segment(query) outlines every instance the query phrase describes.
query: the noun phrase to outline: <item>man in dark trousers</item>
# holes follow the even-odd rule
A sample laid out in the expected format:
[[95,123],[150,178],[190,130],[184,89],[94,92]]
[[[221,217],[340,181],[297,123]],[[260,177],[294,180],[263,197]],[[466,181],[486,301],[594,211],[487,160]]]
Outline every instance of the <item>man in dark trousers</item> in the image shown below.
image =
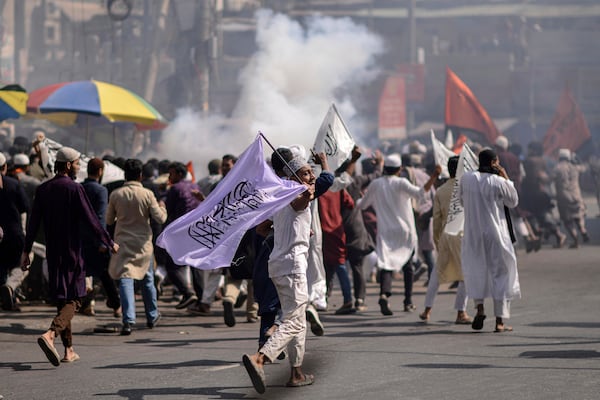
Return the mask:
[[[35,236],[42,222],[44,229],[49,277],[49,297],[56,302],[57,314],[48,330],[38,338],[38,343],[51,363],[57,367],[61,362],[72,362],[79,359],[73,348],[72,339],[71,320],[81,304],[80,299],[86,295],[85,278],[85,269],[82,253],[83,243],[82,224],[87,225],[107,248],[115,254],[120,246],[112,241],[108,232],[102,227],[88,199],[82,186],[74,181],[80,167],[80,154],[72,148],[64,147],[58,150],[54,167],[56,174],[53,178],[39,186],[37,190],[27,231],[24,250],[21,259],[22,270],[28,270],[30,263],[29,256]],[[60,335],[65,349],[64,358],[60,359],[53,340]]]
[[21,214],[29,211],[29,202],[22,186],[17,179],[5,176],[7,168],[5,156],[0,152],[0,228],[3,232],[3,239],[0,239],[0,295],[2,302],[2,309],[8,311],[12,311],[16,309],[14,291],[20,284],[24,278],[23,273],[19,268],[19,259],[24,247],[24,234],[21,219]]
[[[115,317],[121,317],[121,312],[120,299],[118,290],[114,282],[108,273],[108,265],[110,258],[109,249],[102,245],[92,230],[86,229],[84,224],[83,254],[87,276],[91,276],[98,277],[101,281],[107,296],[106,306],[112,309]],[[102,226],[106,228],[106,212],[108,204],[108,191],[104,186],[100,184],[103,175],[105,164],[100,158],[92,158],[87,165],[87,170],[88,176],[82,184],[89,200]],[[90,309],[92,316],[94,313],[93,306],[91,301],[94,297],[93,290],[82,303],[82,310]]]

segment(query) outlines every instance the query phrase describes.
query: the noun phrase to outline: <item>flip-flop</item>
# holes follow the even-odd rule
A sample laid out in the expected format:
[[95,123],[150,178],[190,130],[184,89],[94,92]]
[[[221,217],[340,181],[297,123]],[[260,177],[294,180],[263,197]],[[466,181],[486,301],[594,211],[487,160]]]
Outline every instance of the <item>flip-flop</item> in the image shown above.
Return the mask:
[[483,324],[486,317],[485,315],[476,315],[473,320],[472,324],[471,325],[473,330],[480,330],[483,328]]
[[472,324],[473,320],[471,318],[467,317],[468,318],[457,319],[455,322],[455,324],[460,325],[467,325]]
[[252,359],[250,355],[244,353],[242,360],[245,367],[249,375],[253,385],[255,389],[259,394],[263,394],[266,390],[264,370],[257,365]]
[[496,333],[512,332],[513,330],[514,329],[510,326],[506,326],[506,325],[501,328],[495,327],[497,328],[493,331]]
[[310,374],[304,374],[304,379],[300,381],[294,382],[289,380],[286,384],[287,387],[301,387],[311,385],[314,383],[314,375]]
[[74,362],[80,360],[80,356],[76,353],[74,353],[72,357],[69,359],[65,357],[62,359],[61,360],[62,363],[67,363]]
[[60,361],[59,354],[55,348],[44,336],[40,336],[37,340],[38,344],[45,354],[50,363],[55,366],[60,366]]

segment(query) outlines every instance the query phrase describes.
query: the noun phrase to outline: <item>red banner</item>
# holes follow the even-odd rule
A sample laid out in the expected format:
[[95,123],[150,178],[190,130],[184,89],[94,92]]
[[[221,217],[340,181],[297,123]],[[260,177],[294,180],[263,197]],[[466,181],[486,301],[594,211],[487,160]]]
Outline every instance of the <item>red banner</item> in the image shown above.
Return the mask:
[[591,135],[583,114],[576,103],[571,92],[567,86],[561,95],[557,109],[551,124],[544,138],[543,146],[545,155],[557,157],[558,148],[566,148],[575,152],[579,147],[591,137]]
[[406,137],[406,103],[405,82],[403,78],[397,75],[393,75],[387,78],[379,102],[379,123],[378,136],[380,140],[393,139],[402,139]]
[[424,68],[424,64],[400,64],[398,67],[399,74],[404,78],[406,89],[406,101],[413,103],[423,103],[425,99]]
[[447,67],[445,102],[445,123],[447,127],[455,127],[469,130],[477,132],[483,135],[489,144],[493,144],[500,133],[486,111],[468,87],[451,69]]

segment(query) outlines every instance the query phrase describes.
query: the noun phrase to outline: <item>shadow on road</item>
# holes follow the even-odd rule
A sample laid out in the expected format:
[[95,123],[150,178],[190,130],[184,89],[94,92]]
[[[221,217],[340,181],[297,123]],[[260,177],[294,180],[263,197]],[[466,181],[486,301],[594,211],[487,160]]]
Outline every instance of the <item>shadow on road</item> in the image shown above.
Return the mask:
[[138,363],[116,364],[94,367],[94,369],[163,369],[167,370],[174,369],[192,367],[204,367],[227,366],[235,366],[239,365],[239,362],[233,363],[220,360],[194,360],[178,363],[156,363],[144,362]]
[[156,388],[150,389],[146,388],[132,389],[126,389],[118,391],[114,393],[98,393],[93,396],[118,396],[132,400],[142,400],[148,397],[170,396],[174,395],[185,396],[199,396],[224,399],[251,399],[254,397],[248,397],[247,393],[239,393],[227,392],[227,390],[235,389],[234,390],[246,389],[246,387],[219,387],[197,388],[168,387],[166,388]]

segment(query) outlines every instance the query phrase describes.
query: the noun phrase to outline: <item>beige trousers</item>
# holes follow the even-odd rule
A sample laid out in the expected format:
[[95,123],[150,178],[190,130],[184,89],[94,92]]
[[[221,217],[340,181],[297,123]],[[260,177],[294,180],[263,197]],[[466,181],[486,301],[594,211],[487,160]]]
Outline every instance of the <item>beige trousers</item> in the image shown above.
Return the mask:
[[281,311],[283,316],[281,325],[267,341],[260,351],[270,360],[274,361],[281,352],[287,347],[291,367],[298,367],[302,365],[305,349],[306,327],[306,308],[309,300],[306,274],[292,274],[271,278],[277,290],[281,306]]

